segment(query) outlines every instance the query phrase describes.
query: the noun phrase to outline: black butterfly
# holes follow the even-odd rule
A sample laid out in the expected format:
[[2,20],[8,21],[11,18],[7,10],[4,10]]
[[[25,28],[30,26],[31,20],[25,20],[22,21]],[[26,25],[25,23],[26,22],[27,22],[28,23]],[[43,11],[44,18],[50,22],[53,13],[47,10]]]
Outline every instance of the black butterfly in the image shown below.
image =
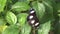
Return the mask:
[[34,9],[31,9],[28,17],[27,18],[28,23],[33,27],[37,28],[39,25],[39,21],[37,17],[36,16],[36,11],[35,13]]

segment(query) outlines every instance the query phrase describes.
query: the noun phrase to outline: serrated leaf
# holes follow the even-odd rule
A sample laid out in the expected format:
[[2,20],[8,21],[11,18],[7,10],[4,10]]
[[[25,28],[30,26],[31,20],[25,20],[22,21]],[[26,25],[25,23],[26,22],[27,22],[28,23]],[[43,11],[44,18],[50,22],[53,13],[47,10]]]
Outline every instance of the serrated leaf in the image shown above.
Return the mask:
[[27,3],[23,2],[16,2],[12,7],[12,9],[16,11],[17,12],[25,11],[30,9],[30,7]]
[[8,23],[12,25],[12,24],[16,24],[17,20],[17,18],[15,14],[9,11],[6,13],[6,19]]
[[17,25],[13,25],[8,27],[1,33],[4,34],[19,34],[19,27]]
[[51,26],[51,21],[52,20],[48,21],[40,25],[40,28],[38,30],[38,34],[49,34],[49,33]]
[[21,26],[25,25],[25,24],[28,14],[24,13],[21,13],[17,15],[18,21],[18,22],[20,25]]
[[3,11],[7,0],[0,0],[0,12],[2,12]]

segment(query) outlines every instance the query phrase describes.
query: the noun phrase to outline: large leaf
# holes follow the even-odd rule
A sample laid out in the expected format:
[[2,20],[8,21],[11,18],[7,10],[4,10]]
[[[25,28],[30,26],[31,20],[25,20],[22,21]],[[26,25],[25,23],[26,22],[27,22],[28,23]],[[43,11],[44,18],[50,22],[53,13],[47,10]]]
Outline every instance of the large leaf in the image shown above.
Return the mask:
[[12,7],[12,9],[16,11],[17,12],[25,11],[30,9],[30,7],[27,3],[23,2],[16,2]]
[[51,20],[53,16],[53,8],[51,4],[51,2],[46,2],[48,1],[39,2],[37,1],[32,3],[34,10],[35,8],[36,14],[40,22],[41,23],[43,23],[39,25],[41,25],[39,31],[38,29],[38,34],[48,34],[49,31],[51,26],[51,21],[53,20]]
[[16,15],[12,12],[8,11],[6,14],[6,21],[10,24],[16,24],[17,20],[17,19]]
[[32,5],[36,12],[36,14],[39,19],[40,21],[43,16],[44,16],[45,12],[45,8],[44,4],[37,1],[36,1],[32,3]]
[[2,12],[3,11],[7,0],[0,0],[0,12]]
[[25,24],[28,14],[24,13],[21,13],[17,15],[18,21],[18,22],[20,25],[21,26],[25,25]]
[[39,18],[40,23],[43,23],[53,18],[53,8],[51,2],[44,1],[41,3],[37,1],[36,1],[32,3],[34,9],[35,9],[37,17]]
[[52,20],[48,21],[43,24],[41,24],[39,29],[38,30],[38,34],[49,34],[49,33],[51,26],[51,21]]
[[19,34],[19,26],[15,25],[13,25],[8,27],[1,33],[4,34]]
[[[50,1],[43,1],[44,6],[45,4],[45,10],[46,8],[45,12],[46,11],[44,16],[43,16],[41,21],[44,20],[46,21],[45,22],[51,19],[53,19],[53,9],[52,2]],[[45,19],[46,19],[47,20],[45,20]]]

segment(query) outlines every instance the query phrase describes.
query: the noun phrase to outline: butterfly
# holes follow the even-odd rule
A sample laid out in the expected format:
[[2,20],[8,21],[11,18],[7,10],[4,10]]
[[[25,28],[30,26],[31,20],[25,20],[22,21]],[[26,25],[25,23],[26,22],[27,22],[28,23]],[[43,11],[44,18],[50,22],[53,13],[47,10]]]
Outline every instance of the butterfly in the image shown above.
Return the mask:
[[27,20],[30,26],[31,25],[33,27],[38,28],[39,24],[39,21],[36,15],[36,14],[35,10],[31,8],[29,14],[27,18]]

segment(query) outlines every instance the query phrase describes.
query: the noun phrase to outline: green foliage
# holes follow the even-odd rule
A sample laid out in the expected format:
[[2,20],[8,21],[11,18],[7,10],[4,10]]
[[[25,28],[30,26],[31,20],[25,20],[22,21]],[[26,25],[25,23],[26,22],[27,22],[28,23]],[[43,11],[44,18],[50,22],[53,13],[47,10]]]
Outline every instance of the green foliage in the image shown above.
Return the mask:
[[21,26],[25,25],[25,24],[28,14],[24,13],[21,13],[17,15],[18,22],[20,25]]
[[3,11],[6,4],[6,1],[8,0],[0,0],[0,12],[2,12]]
[[37,1],[36,1],[32,3],[33,7],[36,11],[36,14],[39,19],[40,21],[41,19],[44,15],[45,11],[45,7],[44,4]]
[[[58,1],[52,0],[0,0],[0,34],[31,34],[31,33],[37,34],[51,34],[48,32],[53,31],[54,33],[55,34],[60,34],[60,2],[57,0]],[[32,33],[32,28],[28,23],[27,18],[27,17],[29,13],[29,11],[32,7],[36,12],[36,15],[38,19],[40,24],[38,29],[35,29],[33,29],[34,30]],[[36,30],[36,33],[35,32],[35,31]],[[53,29],[52,30],[52,28],[53,28]]]

